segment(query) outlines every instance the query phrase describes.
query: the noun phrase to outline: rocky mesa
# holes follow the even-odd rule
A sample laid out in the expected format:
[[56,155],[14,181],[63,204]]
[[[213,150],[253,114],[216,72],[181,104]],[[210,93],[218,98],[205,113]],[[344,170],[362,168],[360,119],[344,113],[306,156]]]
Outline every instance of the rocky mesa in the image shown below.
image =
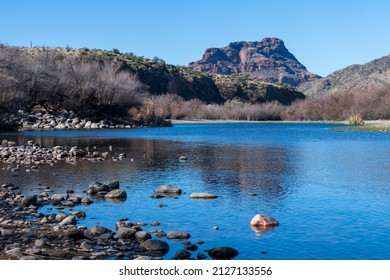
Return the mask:
[[295,87],[305,82],[317,80],[321,77],[308,71],[285,46],[284,42],[280,39],[276,38],[265,38],[260,41],[248,42],[234,42],[223,48],[210,48],[206,50],[201,60],[189,63],[189,67],[195,70],[217,74],[221,74],[228,75],[232,74],[249,75],[249,77],[276,84],[288,84]]

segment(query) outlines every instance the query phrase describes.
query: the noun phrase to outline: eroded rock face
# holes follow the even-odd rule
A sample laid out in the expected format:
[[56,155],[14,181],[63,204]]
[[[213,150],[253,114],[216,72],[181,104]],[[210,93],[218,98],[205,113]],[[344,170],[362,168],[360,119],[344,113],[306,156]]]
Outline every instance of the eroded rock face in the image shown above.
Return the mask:
[[238,42],[230,43],[227,47],[221,48],[211,48],[207,49],[201,60],[189,64],[190,68],[204,72],[208,72],[216,74],[222,74],[226,75],[235,74],[249,75],[250,77],[276,84],[288,84],[296,87],[304,82],[312,81],[321,78],[321,77],[308,71],[305,66],[301,64],[285,46],[283,41],[277,38],[265,38],[261,41],[249,42]]

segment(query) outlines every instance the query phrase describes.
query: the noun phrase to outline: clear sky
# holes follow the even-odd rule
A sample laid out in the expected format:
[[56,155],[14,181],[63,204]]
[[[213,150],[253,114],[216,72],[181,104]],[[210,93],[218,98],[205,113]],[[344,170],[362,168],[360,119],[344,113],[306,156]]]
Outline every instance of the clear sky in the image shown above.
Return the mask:
[[29,46],[31,41],[33,46],[64,47],[69,46],[75,48],[85,47],[110,50],[116,48],[123,52],[129,52],[149,58],[157,56],[174,65],[186,65],[190,62],[200,59],[205,49],[211,47],[225,47],[229,42],[242,41],[258,41],[265,37],[277,37],[284,40],[286,46],[309,71],[324,76],[334,71],[353,64],[361,64],[386,55],[390,55],[390,1],[382,0],[353,1],[341,0],[237,0],[163,0],[159,1],[145,0],[106,0],[67,0],[61,1],[49,0],[0,0],[0,43],[15,46]]

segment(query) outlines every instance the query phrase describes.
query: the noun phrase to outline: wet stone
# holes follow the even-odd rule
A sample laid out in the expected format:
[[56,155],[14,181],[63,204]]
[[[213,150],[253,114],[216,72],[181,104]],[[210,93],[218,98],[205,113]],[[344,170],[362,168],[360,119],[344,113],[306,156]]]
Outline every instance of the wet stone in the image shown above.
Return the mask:
[[191,257],[191,253],[189,251],[185,250],[180,250],[176,252],[174,256],[174,259],[179,260],[186,260],[190,258]]
[[135,233],[135,237],[137,240],[144,241],[152,238],[150,233],[143,231],[139,231]]
[[167,234],[167,238],[170,239],[188,239],[190,238],[190,234],[186,232],[176,231],[172,231]]
[[194,244],[190,244],[190,245],[185,246],[185,249],[189,251],[194,251],[198,250],[198,246]]

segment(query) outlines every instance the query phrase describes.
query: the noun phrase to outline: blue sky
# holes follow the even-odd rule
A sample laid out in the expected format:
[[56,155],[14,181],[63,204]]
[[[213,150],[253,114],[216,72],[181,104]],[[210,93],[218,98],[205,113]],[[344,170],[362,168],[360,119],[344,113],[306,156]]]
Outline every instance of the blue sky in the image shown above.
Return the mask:
[[324,76],[334,71],[355,63],[362,64],[390,53],[390,1],[380,0],[358,1],[328,0],[324,1],[286,0],[239,0],[209,0],[183,1],[175,0],[153,1],[149,0],[135,1],[70,0],[64,1],[44,1],[0,0],[0,43],[15,46],[29,46],[31,41],[34,46],[61,47],[69,46],[75,48],[85,47],[111,50],[116,48],[123,52],[130,52],[149,58],[157,56],[171,64],[186,65],[190,62],[200,59],[205,49],[211,47],[225,47],[229,42],[240,41],[258,41],[265,37],[277,37],[284,40],[286,46],[309,71]]

